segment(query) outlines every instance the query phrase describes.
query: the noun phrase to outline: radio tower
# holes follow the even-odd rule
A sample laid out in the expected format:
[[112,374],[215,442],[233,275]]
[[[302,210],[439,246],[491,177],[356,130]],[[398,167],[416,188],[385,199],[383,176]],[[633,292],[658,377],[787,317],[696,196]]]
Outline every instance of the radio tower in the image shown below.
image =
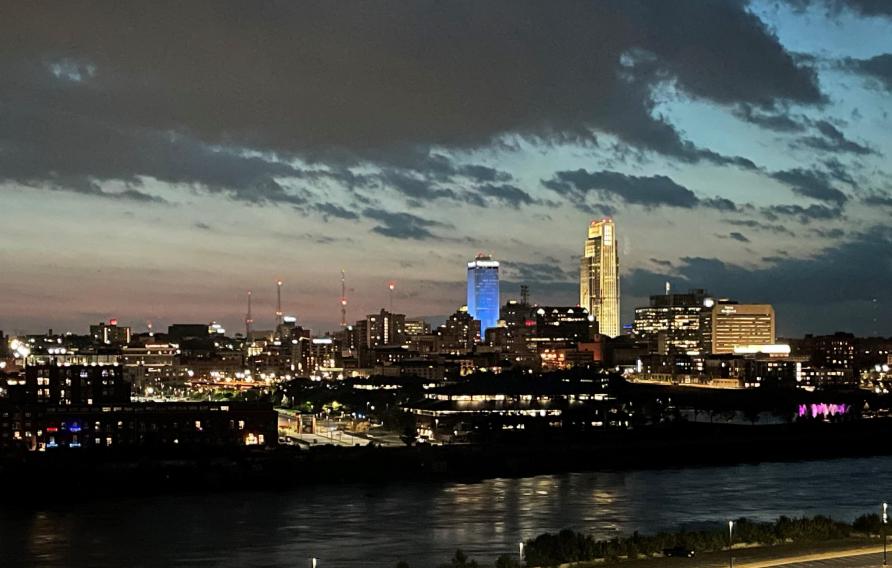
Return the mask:
[[283,281],[279,280],[277,282],[277,307],[275,315],[276,315],[276,326],[283,324],[283,316],[281,296],[281,292]]
[[252,317],[252,292],[250,289],[247,293],[247,312],[245,318],[246,340],[250,342],[252,339],[253,329],[253,325],[254,321]]
[[394,292],[396,285],[396,281],[389,281],[388,284],[389,291],[390,307],[390,312],[393,313],[394,306],[393,304],[394,296]]
[[340,299],[341,311],[341,320],[340,325],[343,329],[347,327],[347,298],[346,294],[345,271],[341,269],[341,295]]

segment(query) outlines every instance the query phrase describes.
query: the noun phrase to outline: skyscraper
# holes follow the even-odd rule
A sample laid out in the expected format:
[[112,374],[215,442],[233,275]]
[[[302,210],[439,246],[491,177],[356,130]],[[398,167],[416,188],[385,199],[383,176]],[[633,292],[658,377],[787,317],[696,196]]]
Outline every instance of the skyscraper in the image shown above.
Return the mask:
[[481,335],[485,334],[486,329],[496,328],[499,318],[500,293],[499,286],[499,262],[492,259],[491,255],[478,254],[475,259],[467,264],[468,269],[467,282],[467,305],[468,313],[475,319],[481,321],[480,330]]
[[583,255],[580,265],[580,305],[588,310],[598,321],[600,333],[612,337],[620,336],[620,313],[619,266],[616,242],[615,223],[609,218],[596,221],[592,221],[589,227]]

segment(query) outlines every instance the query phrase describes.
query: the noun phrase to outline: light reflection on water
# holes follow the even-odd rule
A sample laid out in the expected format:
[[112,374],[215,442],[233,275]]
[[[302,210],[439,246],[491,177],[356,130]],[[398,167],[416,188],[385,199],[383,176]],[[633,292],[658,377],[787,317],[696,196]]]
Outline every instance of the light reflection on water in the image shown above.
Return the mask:
[[448,560],[457,547],[487,561],[502,553],[516,553],[519,540],[570,527],[606,538],[637,530],[646,533],[683,526],[694,528],[742,516],[769,520],[781,515],[827,514],[847,520],[874,509],[881,500],[892,498],[891,457],[796,463],[628,472],[579,473],[518,479],[496,479],[473,484],[441,483],[396,484],[380,487],[357,485],[317,487],[283,492],[258,492],[141,498],[93,502],[28,512],[0,508],[0,547],[4,566],[45,566],[96,567],[145,566],[306,567],[308,557],[319,557],[319,566],[393,567],[397,560],[406,559],[413,568],[435,566]]

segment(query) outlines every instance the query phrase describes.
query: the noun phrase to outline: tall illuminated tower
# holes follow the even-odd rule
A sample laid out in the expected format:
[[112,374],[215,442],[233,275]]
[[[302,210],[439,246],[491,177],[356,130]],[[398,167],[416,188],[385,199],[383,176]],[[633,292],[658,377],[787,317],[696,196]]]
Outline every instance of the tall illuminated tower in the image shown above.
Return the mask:
[[481,322],[480,331],[482,337],[487,329],[496,327],[499,319],[500,300],[499,277],[499,262],[492,259],[491,255],[478,254],[474,261],[468,262],[467,287],[467,305],[468,313],[475,319]]
[[601,220],[591,222],[589,227],[583,255],[580,265],[580,305],[588,310],[598,321],[600,333],[612,337],[620,336],[620,302],[619,265],[615,226],[611,219],[606,218]]

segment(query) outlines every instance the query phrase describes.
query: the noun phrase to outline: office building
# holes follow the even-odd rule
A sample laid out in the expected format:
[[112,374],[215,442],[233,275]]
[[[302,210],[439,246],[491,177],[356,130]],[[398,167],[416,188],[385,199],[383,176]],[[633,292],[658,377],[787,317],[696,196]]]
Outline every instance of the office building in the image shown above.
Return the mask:
[[500,297],[499,284],[499,262],[494,260],[490,255],[478,254],[474,261],[468,263],[467,284],[467,310],[472,317],[480,322],[480,331],[483,335],[486,330],[497,326],[499,318]]
[[703,329],[703,313],[709,309],[705,306],[712,302],[704,289],[694,289],[684,294],[669,293],[650,296],[649,306],[636,308],[633,330],[635,336],[648,343],[650,352],[662,354],[698,354],[704,352]]
[[735,349],[745,348],[749,346],[763,346],[775,344],[775,315],[773,307],[768,304],[739,304],[723,300],[711,301],[704,325],[704,331],[708,331],[708,351],[714,354],[728,354],[735,353]]
[[90,334],[94,343],[100,345],[106,345],[123,346],[129,344],[131,337],[131,330],[129,327],[119,326],[117,319],[112,319],[107,322],[100,322],[99,324],[90,326]]
[[366,335],[365,345],[371,349],[382,346],[398,345],[402,345],[406,342],[405,329],[406,318],[404,314],[395,314],[383,309],[377,314],[371,314],[367,316],[365,329]]
[[580,266],[580,305],[596,318],[601,333],[610,337],[620,336],[620,292],[618,252],[615,225],[611,218],[591,222],[588,231]]

